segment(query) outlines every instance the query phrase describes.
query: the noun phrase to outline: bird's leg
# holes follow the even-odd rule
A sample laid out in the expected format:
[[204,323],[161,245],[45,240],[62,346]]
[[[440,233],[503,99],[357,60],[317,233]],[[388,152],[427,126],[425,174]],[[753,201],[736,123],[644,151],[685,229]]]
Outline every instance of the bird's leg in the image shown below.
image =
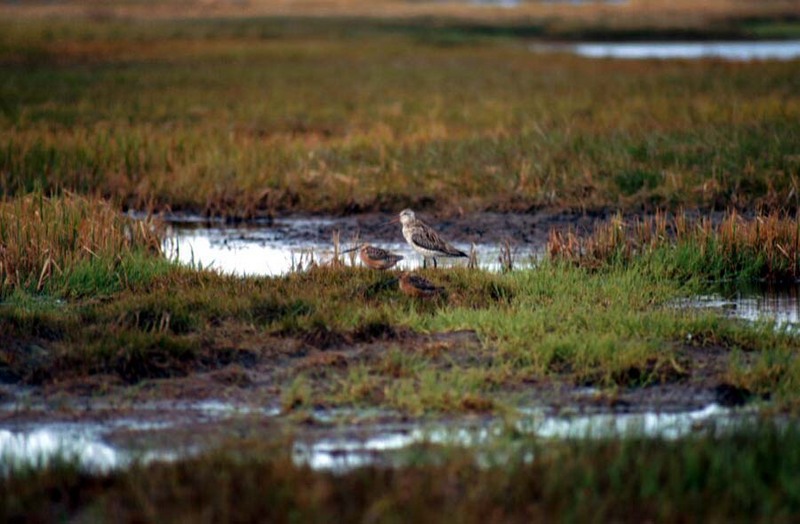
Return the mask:
[[436,268],[437,268],[437,262],[435,257],[432,258],[433,262],[433,267]]
[[423,257],[423,269],[427,268],[427,258],[425,257]]

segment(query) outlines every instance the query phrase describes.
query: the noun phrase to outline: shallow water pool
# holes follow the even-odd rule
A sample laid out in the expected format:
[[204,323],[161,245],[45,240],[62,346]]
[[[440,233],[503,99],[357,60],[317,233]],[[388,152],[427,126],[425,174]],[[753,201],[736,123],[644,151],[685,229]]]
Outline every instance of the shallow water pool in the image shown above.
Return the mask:
[[[752,410],[727,408],[712,403],[703,408],[686,411],[575,415],[571,416],[549,415],[537,408],[520,408],[513,418],[465,417],[436,422],[403,422],[401,417],[384,414],[396,422],[360,424],[357,411],[349,414],[344,410],[314,412],[311,430],[297,435],[291,454],[294,463],[315,469],[341,472],[368,465],[401,465],[415,446],[436,445],[466,447],[510,453],[520,435],[544,442],[565,439],[631,437],[674,439],[694,433],[732,429],[753,414]],[[0,425],[0,457],[4,466],[0,474],[10,475],[19,467],[44,467],[56,460],[69,460],[83,470],[101,472],[127,467],[135,463],[177,460],[210,449],[206,435],[210,430],[236,439],[242,428],[234,421],[245,420],[260,428],[259,421],[281,419],[277,412],[217,402],[207,414],[210,421],[205,430],[185,432],[181,439],[170,437],[172,431],[197,421],[194,417],[181,417],[182,410],[206,410],[207,406],[172,406],[172,415],[155,421],[136,413],[99,422],[49,422]],[[119,432],[136,432],[136,446],[119,436]],[[270,434],[258,429],[259,438],[270,439]]]
[[[330,262],[334,255],[333,241],[320,241],[318,234],[310,235],[303,233],[309,230],[337,230],[339,225],[334,219],[288,219],[269,226],[232,227],[220,226],[204,226],[173,224],[168,228],[168,238],[164,245],[166,256],[185,264],[218,270],[224,273],[242,276],[277,276],[306,268],[311,264],[325,264]],[[405,256],[395,268],[406,270],[421,268],[422,259],[404,242],[398,229],[398,241],[386,242],[372,242],[372,244]],[[500,270],[500,246],[478,243],[475,247],[479,268],[495,271]],[[345,250],[357,245],[355,234],[349,234],[343,225],[340,230],[340,249]],[[532,248],[527,250],[523,247],[515,251],[515,267],[530,265]],[[440,267],[467,266],[467,258],[455,259],[438,259]],[[340,260],[346,264],[361,265],[356,253],[340,255]],[[469,254],[471,246],[466,243],[452,242],[458,248]]]
[[572,44],[531,44],[530,49],[535,52],[565,52],[588,58],[641,59],[693,59],[714,58],[731,61],[774,60],[792,60],[800,57],[800,40],[789,40],[785,41],[760,41],[748,42],[726,41],[694,42],[587,42]]
[[761,321],[774,322],[776,327],[795,330],[800,328],[800,285],[795,284],[780,286],[765,286],[743,287],[737,290],[725,290],[717,293],[695,297],[685,301],[680,304],[696,308],[718,310],[722,315],[752,321]]

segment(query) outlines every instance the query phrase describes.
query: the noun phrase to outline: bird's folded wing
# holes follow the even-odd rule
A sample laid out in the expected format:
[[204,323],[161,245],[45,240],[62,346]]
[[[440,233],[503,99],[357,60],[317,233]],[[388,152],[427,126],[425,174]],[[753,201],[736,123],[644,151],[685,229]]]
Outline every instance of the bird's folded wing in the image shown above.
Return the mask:
[[409,280],[413,286],[420,290],[425,291],[434,291],[439,289],[429,281],[423,278],[416,275],[410,275]]
[[368,246],[365,250],[368,256],[373,259],[381,259],[385,258],[391,254],[384,249],[372,246]]
[[446,242],[444,241],[432,230],[426,228],[422,229],[418,229],[412,232],[411,239],[412,243],[424,249],[435,251],[445,251],[448,246]]
[[433,230],[426,228],[414,231],[411,236],[412,242],[421,248],[433,251],[437,251],[444,254],[454,256],[467,256],[466,254],[451,245],[444,240]]
[[383,260],[394,259],[398,261],[403,259],[403,257],[384,249],[372,246],[368,246],[366,249],[366,253],[368,257],[374,260]]

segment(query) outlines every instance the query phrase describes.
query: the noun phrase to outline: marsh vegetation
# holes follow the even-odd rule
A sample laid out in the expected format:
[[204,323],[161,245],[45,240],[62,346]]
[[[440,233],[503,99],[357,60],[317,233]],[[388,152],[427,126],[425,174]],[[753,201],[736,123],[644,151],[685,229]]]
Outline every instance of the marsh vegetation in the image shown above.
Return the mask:
[[4,23],[0,53],[5,81],[0,85],[4,126],[0,132],[0,190],[7,195],[24,194],[39,186],[48,194],[62,189],[106,197],[127,208],[181,211],[244,218],[296,211],[337,213],[376,210],[394,212],[405,207],[442,212],[489,210],[518,211],[553,209],[596,211],[611,208],[633,211],[701,206],[714,209],[797,208],[799,113],[796,61],[739,63],[712,61],[630,62],[530,53],[524,39],[470,37],[453,43],[437,41],[448,29],[422,23],[399,29],[359,22],[257,19],[253,20],[200,20],[125,24],[93,21]]
[[[798,513],[796,413],[800,404],[799,333],[794,325],[738,319],[713,310],[682,307],[688,298],[751,282],[796,283],[800,266],[798,207],[800,116],[798,61],[617,61],[532,53],[527,46],[534,38],[573,38],[594,34],[636,37],[653,29],[653,19],[630,16],[610,25],[591,17],[541,26],[529,5],[524,23],[513,24],[492,10],[480,24],[467,18],[199,17],[119,20],[115,16],[50,18],[38,14],[0,22],[0,375],[3,422],[93,416],[75,406],[102,403],[119,413],[154,400],[226,399],[275,410],[282,429],[264,421],[257,431],[231,431],[197,456],[105,472],[87,472],[68,460],[40,468],[19,468],[0,479],[0,516],[10,520],[232,521],[253,519],[519,521],[556,515],[577,520],[790,519]],[[186,213],[233,222],[279,215],[372,213],[381,222],[408,205],[437,219],[484,217],[493,212],[554,216],[543,258],[521,265],[514,260],[513,240],[496,236],[504,272],[457,267],[418,272],[445,291],[425,300],[401,294],[395,271],[378,272],[334,261],[276,277],[241,277],[177,263],[164,256],[165,216]],[[338,410],[390,412],[402,420],[504,420],[523,407],[597,413],[675,411],[712,404],[753,409],[756,425],[683,437],[548,441],[511,430],[495,443],[498,462],[482,463],[488,451],[424,442],[410,451],[414,461],[396,469],[370,465],[340,474],[315,471],[288,458],[296,433],[319,424],[310,413]],[[744,37],[794,34],[796,19],[771,1],[760,14],[733,8],[724,26],[690,28],[713,36],[720,27]],[[448,239],[471,242],[475,227],[450,225]],[[665,18],[662,35],[679,27],[679,8]]]

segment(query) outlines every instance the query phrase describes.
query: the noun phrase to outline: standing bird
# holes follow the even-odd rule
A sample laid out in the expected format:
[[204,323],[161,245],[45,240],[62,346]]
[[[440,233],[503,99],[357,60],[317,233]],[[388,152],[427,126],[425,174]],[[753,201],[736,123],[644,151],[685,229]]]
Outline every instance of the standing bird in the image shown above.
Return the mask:
[[360,259],[364,265],[370,268],[380,270],[385,270],[394,266],[405,257],[390,252],[390,251],[367,244],[363,244],[362,246],[350,249],[343,252],[344,254],[358,249]]
[[432,258],[434,268],[437,267],[436,257],[468,257],[468,255],[454,247],[446,241],[435,231],[428,225],[415,217],[415,213],[410,209],[404,209],[393,222],[400,221],[402,225],[402,232],[405,239],[411,247],[423,256],[423,268],[427,267],[427,259]]
[[435,296],[444,291],[444,288],[436,286],[428,280],[418,275],[411,273],[403,272],[399,277],[399,289],[405,294],[413,297],[422,298],[427,298]]

